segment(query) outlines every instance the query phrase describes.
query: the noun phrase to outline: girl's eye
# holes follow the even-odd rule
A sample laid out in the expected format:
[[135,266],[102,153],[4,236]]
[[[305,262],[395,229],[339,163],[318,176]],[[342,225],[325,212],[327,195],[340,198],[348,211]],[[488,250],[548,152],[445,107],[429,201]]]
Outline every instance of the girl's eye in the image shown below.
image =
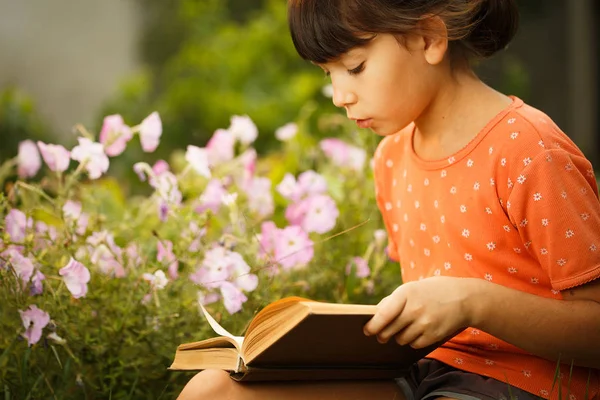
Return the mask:
[[353,69],[347,71],[351,75],[356,75],[360,73],[364,70],[365,63],[364,62],[360,64],[360,65]]

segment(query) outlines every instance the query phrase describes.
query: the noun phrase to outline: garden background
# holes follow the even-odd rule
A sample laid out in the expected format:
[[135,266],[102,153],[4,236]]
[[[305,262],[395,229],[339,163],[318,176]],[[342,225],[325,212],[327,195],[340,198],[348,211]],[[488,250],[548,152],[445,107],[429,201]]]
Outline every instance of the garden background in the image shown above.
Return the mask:
[[[191,374],[166,371],[178,343],[202,339],[211,334],[198,311],[198,301],[205,302],[231,332],[240,334],[254,312],[273,299],[292,294],[330,301],[374,303],[400,283],[398,267],[386,261],[368,162],[379,140],[367,131],[358,132],[331,104],[322,72],[297,57],[287,31],[284,0],[108,0],[100,2],[0,0],[0,166],[0,211],[3,246],[20,245],[32,254],[27,260],[19,259],[22,275],[9,274],[0,261],[0,391],[5,399],[64,398],[174,398]],[[591,0],[521,0],[522,27],[508,51],[476,67],[481,77],[495,87],[546,111],[578,144],[598,169],[600,161],[600,94],[600,31],[592,22],[600,16],[600,4]],[[98,139],[108,116],[118,114],[139,139],[131,140],[126,151],[110,159],[110,169],[97,180],[74,162],[63,171],[45,167],[19,185],[16,155],[23,140],[55,143],[74,150],[80,136]],[[33,304],[49,316],[32,348],[33,330],[24,338],[23,316]],[[212,144],[222,151],[209,176],[202,166],[188,162],[192,155]],[[295,244],[295,256],[281,259],[272,235],[306,240]],[[326,210],[331,220],[324,225],[298,219],[299,209]],[[162,133],[159,146],[151,151],[143,139],[156,125],[158,114]],[[211,257],[229,260],[222,270],[209,269]],[[224,149],[220,129],[236,137],[234,143]],[[287,225],[293,219],[307,234],[301,237]],[[82,267],[91,273],[82,285]],[[113,120],[110,130],[126,129]]]

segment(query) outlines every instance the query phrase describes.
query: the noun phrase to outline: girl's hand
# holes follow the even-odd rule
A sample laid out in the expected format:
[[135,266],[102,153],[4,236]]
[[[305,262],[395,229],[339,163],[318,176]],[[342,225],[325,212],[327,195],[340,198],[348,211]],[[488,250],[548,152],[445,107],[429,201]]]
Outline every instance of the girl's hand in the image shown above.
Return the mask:
[[408,344],[415,348],[421,348],[444,340],[473,324],[473,303],[481,300],[474,300],[474,293],[488,282],[479,279],[446,277],[434,277],[426,279],[403,284],[378,304],[377,312],[365,326],[364,331],[367,336],[376,335],[379,342],[385,343],[392,337],[401,345]]

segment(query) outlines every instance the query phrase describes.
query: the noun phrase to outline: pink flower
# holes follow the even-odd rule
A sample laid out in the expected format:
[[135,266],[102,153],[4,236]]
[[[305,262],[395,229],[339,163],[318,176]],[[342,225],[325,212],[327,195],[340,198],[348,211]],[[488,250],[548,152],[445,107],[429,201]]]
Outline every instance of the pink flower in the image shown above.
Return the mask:
[[231,119],[231,123],[228,129],[234,137],[240,141],[243,145],[248,145],[255,141],[258,135],[258,130],[256,126],[250,118],[251,117],[245,116],[233,116]]
[[328,232],[335,227],[336,222],[339,212],[334,200],[330,196],[321,194],[322,195],[314,195],[302,201],[306,203],[305,210],[305,214],[301,224],[302,227],[307,233],[314,232],[321,234]]
[[18,174],[21,179],[35,176],[41,167],[41,158],[37,147],[33,141],[29,140],[26,140],[19,143],[17,160],[18,164]]
[[298,180],[298,185],[300,196],[303,197],[312,195],[325,193],[327,190],[327,183],[324,177],[312,170],[308,170],[299,175]]
[[259,256],[263,257],[274,254],[275,246],[275,241],[279,230],[273,221],[266,221],[261,224],[260,245],[260,249]]
[[101,143],[92,142],[89,138],[78,138],[79,145],[73,148],[71,154],[71,158],[83,164],[88,173],[89,179],[97,179],[109,169],[109,160],[107,156],[104,152],[104,148]]
[[300,199],[295,199],[297,190],[296,187],[297,186],[295,177],[291,173],[286,173],[283,179],[275,189],[286,199],[294,201]]
[[129,126],[124,123],[123,119],[120,115],[116,114],[114,115],[106,116],[103,121],[103,125],[99,137],[99,141],[104,147],[106,154],[107,155],[112,157],[120,155],[125,150],[127,143],[132,139],[133,134]]
[[221,285],[220,289],[223,299],[225,307],[230,314],[233,314],[241,310],[243,303],[247,301],[247,297],[245,296],[243,292],[230,282],[225,282]]
[[271,194],[271,181],[269,178],[261,177],[255,177],[249,181],[245,188],[246,193],[248,197],[248,205],[249,209],[257,214],[261,218],[265,218],[272,214],[274,210],[274,205],[273,198]]
[[157,176],[162,174],[162,173],[170,171],[170,169],[169,165],[166,161],[162,160],[159,160],[155,162],[155,163],[152,167],[153,172],[157,175]]
[[130,268],[136,268],[142,264],[143,260],[139,253],[137,244],[132,242],[126,247],[125,251],[127,262],[127,266]]
[[159,144],[160,138],[162,134],[162,122],[160,117],[157,112],[152,112],[149,116],[144,119],[140,125],[140,132],[139,130],[140,139],[143,151],[147,152],[151,152],[155,151]]
[[20,278],[24,286],[28,284],[32,276],[35,269],[33,263],[29,258],[24,256],[17,251],[9,251],[9,261],[13,268],[15,272],[17,277]]
[[125,272],[122,265],[112,252],[107,245],[103,243],[94,248],[91,253],[90,260],[92,264],[98,267],[102,273],[107,274],[114,274],[115,277],[121,277],[125,276]]
[[188,145],[186,153],[185,158],[195,171],[199,174],[209,179],[211,178],[211,173],[209,168],[208,155],[206,149],[191,145]]
[[58,172],[62,172],[66,170],[70,163],[70,152],[63,147],[63,146],[51,144],[46,144],[38,140],[37,144],[41,154],[44,161],[52,171]]
[[351,273],[353,264],[355,267],[355,275],[359,278],[364,278],[370,276],[370,270],[367,261],[361,257],[353,257],[346,267],[346,275],[349,275]]
[[227,191],[223,187],[221,183],[218,179],[211,179],[199,199],[200,205],[196,209],[197,212],[201,213],[208,209],[210,209],[213,213],[217,213],[221,207],[222,203],[223,196],[227,194]]
[[25,311],[19,311],[25,331],[22,336],[28,341],[28,345],[30,346],[38,342],[41,338],[43,329],[50,321],[49,314],[39,309],[36,305],[32,305]]
[[182,194],[179,189],[178,184],[177,178],[171,171],[165,171],[157,176],[150,179],[151,186],[155,188],[160,198],[170,205],[179,205],[182,200]]
[[197,299],[198,297],[198,302],[203,305],[211,304],[219,300],[220,298],[219,294],[215,293],[209,293],[205,294],[199,290],[198,294]]
[[283,180],[276,188],[279,193],[285,198],[294,202],[298,202],[303,198],[311,195],[325,193],[327,190],[327,183],[324,177],[312,170],[308,170],[299,175],[297,183],[293,175],[289,174],[285,175]]
[[277,129],[275,133],[276,138],[281,141],[287,141],[291,139],[296,135],[298,131],[298,127],[297,124],[293,123],[289,123]]
[[301,268],[307,265],[312,259],[314,255],[313,243],[309,238],[306,232],[304,232],[300,226],[289,226],[279,231],[275,241],[275,256],[276,260],[284,269]]
[[62,276],[67,288],[76,299],[86,296],[88,289],[87,284],[90,280],[90,272],[84,265],[71,257],[67,265],[59,270],[59,275]]
[[24,241],[26,233],[26,229],[32,227],[32,220],[30,217],[29,221],[24,213],[17,209],[11,209],[5,218],[5,230],[8,234],[12,242],[18,243],[22,243]]
[[286,209],[285,216],[290,225],[295,225],[302,226],[304,222],[307,211],[307,209],[309,202],[305,200],[301,200],[295,203],[290,204]]
[[175,255],[172,250],[173,248],[173,243],[167,240],[163,242],[167,245],[166,246],[159,240],[157,243],[157,260],[160,262],[165,262],[169,264],[168,269],[169,275],[171,279],[176,279],[178,276],[178,269],[179,263]]
[[219,129],[213,135],[206,145],[206,149],[208,156],[208,161],[211,166],[215,166],[233,159],[234,155],[235,138],[230,131]]
[[346,143],[341,140],[333,138],[329,138],[321,141],[320,146],[323,151],[326,155],[335,164],[341,167],[346,167],[358,171],[363,169],[366,159],[366,153],[364,150]]
[[57,231],[55,227],[46,225],[43,221],[36,221],[35,226],[36,235],[35,236],[34,248],[37,252],[49,246],[52,246],[57,237]]
[[201,266],[194,274],[190,275],[190,279],[197,284],[202,285],[208,288],[218,288],[231,280],[237,289],[248,291],[255,290],[258,284],[258,277],[250,273],[251,269],[240,254],[229,250],[221,246],[216,246],[206,252]]

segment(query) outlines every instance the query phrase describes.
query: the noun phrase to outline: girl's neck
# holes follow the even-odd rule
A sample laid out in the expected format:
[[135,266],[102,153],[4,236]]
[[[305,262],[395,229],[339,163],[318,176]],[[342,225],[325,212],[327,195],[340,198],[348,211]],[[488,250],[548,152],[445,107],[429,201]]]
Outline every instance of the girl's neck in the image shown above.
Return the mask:
[[416,153],[423,159],[440,159],[450,156],[468,144],[487,124],[494,117],[511,103],[511,99],[486,85],[472,73],[461,73],[452,79],[448,79],[436,92],[428,106],[415,122],[416,128],[413,145]]

